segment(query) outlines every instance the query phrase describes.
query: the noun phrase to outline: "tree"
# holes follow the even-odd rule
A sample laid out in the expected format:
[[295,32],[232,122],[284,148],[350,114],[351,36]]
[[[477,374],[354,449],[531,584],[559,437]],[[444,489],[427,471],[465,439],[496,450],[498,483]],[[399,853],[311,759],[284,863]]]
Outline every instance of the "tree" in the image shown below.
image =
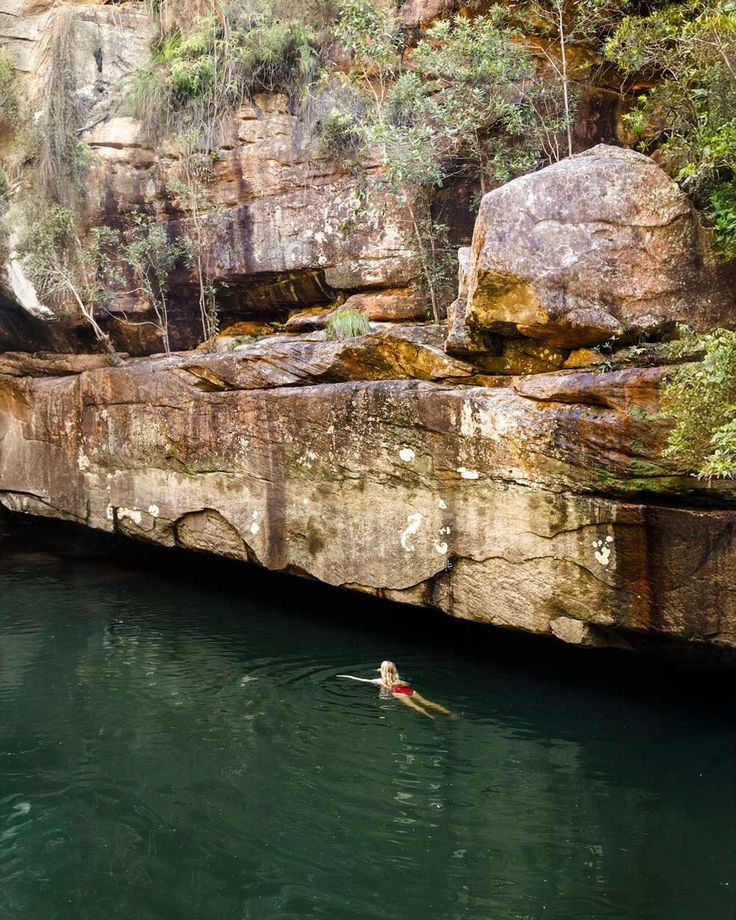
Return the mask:
[[127,278],[133,279],[134,288],[126,293],[142,297],[154,312],[165,352],[170,353],[167,283],[176,266],[191,259],[189,240],[170,240],[164,227],[146,215],[138,214],[133,217],[131,229],[123,236],[118,230],[106,226],[94,228],[84,240],[80,234],[75,215],[70,209],[52,205],[28,235],[22,247],[24,264],[40,295],[50,300],[71,298],[97,339],[112,357],[116,356],[111,336],[99,325],[100,314],[110,311],[114,297],[119,296]]
[[334,67],[323,80],[323,93],[333,101],[319,128],[331,151],[359,167],[361,159],[372,161],[377,157],[381,168],[372,176],[373,185],[388,191],[407,215],[411,237],[435,322],[441,318],[438,284],[444,273],[442,263],[447,250],[444,228],[431,218],[431,193],[458,171],[473,171],[484,193],[494,180],[503,180],[534,165],[539,155],[527,143],[535,134],[537,111],[530,101],[536,73],[530,55],[515,39],[518,33],[503,10],[495,8],[487,15],[469,19],[461,16],[435,24],[413,50],[408,48],[396,16],[370,0],[342,0],[335,35],[351,62],[350,68]]
[[188,235],[190,260],[195,270],[198,287],[198,301],[204,341],[210,340],[217,332],[219,328],[215,285],[208,272],[206,255],[213,245],[212,225],[208,216],[212,206],[206,189],[212,180],[212,157],[203,149],[197,132],[191,130],[179,136],[179,155],[175,178],[168,184],[169,191],[180,198],[188,217],[189,231]]
[[693,198],[713,224],[718,252],[727,259],[736,256],[736,51],[736,9],[730,0],[687,0],[682,3],[664,5],[645,15],[631,15],[624,18],[610,36],[605,47],[606,56],[626,76],[651,83],[651,87],[641,94],[626,120],[645,151],[657,150],[662,163]]
[[[547,122],[551,122],[554,128],[561,127],[564,132],[567,156],[573,154],[573,131],[577,94],[568,59],[568,47],[577,44],[597,48],[619,21],[630,0],[533,0],[523,7],[531,34],[541,35],[542,41],[531,44],[523,38],[530,52],[540,54],[544,57],[559,85],[562,97],[562,118],[560,124],[551,111],[540,111],[540,117]],[[560,159],[554,130],[548,132],[547,149],[553,159]],[[551,47],[547,47],[546,41],[550,35],[554,38]]]
[[103,235],[99,233],[88,248],[83,244],[79,234],[74,213],[69,209],[57,205],[49,208],[29,234],[22,247],[25,266],[40,295],[52,301],[71,297],[96,338],[111,356],[116,356],[111,338],[100,326],[94,313],[104,303],[110,286],[115,282],[114,268],[103,261],[99,262],[96,256],[106,244]]
[[191,261],[191,245],[189,240],[170,240],[165,228],[146,215],[134,215],[132,228],[123,246],[124,263],[131,273],[136,285],[135,292],[143,296],[155,313],[166,355],[170,354],[170,344],[167,283],[171,274],[178,265],[185,261]]

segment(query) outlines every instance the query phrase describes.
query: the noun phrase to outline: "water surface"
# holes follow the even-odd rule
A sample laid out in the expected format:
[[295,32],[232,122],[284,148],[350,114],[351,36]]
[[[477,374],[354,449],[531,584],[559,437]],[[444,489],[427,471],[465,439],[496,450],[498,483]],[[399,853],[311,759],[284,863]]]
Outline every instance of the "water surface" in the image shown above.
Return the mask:
[[[268,918],[558,920],[732,920],[736,914],[735,724],[715,687],[712,700],[697,671],[643,673],[625,657],[600,667],[537,643],[505,645],[493,629],[465,630],[459,624],[261,575],[246,567],[184,568],[179,573],[113,560],[76,560],[45,553],[11,553],[6,542],[0,566],[0,915],[3,920],[260,920]],[[429,721],[364,685],[335,679],[340,672],[368,675],[383,657],[392,657],[420,692],[456,710],[460,719]]]

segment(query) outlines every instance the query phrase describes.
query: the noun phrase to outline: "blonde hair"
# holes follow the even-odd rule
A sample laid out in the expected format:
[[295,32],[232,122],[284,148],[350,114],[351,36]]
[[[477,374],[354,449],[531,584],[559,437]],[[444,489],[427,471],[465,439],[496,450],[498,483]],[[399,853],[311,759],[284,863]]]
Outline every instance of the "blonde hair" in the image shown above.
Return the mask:
[[381,679],[385,687],[389,689],[395,685],[401,683],[396,665],[392,661],[384,660],[381,664],[380,669]]

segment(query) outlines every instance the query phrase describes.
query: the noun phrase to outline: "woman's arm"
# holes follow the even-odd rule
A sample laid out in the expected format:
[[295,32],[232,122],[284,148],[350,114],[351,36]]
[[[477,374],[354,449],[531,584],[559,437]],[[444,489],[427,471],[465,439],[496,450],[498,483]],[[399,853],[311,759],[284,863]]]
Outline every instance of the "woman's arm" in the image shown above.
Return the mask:
[[351,679],[356,681],[365,682],[376,685],[381,685],[382,683],[381,678],[371,679],[363,678],[350,675],[339,674],[335,677]]

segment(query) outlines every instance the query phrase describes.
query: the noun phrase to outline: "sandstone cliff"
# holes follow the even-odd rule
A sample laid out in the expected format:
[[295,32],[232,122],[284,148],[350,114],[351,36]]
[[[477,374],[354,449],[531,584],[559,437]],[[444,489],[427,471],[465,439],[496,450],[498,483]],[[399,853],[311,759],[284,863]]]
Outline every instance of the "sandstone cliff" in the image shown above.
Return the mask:
[[[114,366],[92,350],[79,316],[35,308],[19,277],[9,277],[0,319],[0,500],[11,511],[58,517],[151,542],[217,554],[477,620],[585,644],[634,644],[650,637],[730,651],[736,648],[734,489],[700,482],[662,456],[669,423],[660,410],[661,389],[671,373],[666,356],[641,344],[665,338],[683,320],[701,329],[734,324],[733,291],[686,197],[649,158],[602,144],[486,194],[470,241],[460,251],[459,291],[446,324],[428,323],[400,213],[389,200],[361,200],[354,176],[321,152],[283,94],[270,94],[240,107],[217,153],[207,207],[212,233],[204,258],[210,275],[227,286],[222,316],[228,328],[201,351],[193,279],[183,271],[172,280],[172,356],[151,355],[159,345],[143,325],[148,316],[121,291],[106,321],[121,350],[137,355]],[[174,144],[145,141],[136,122],[110,107],[126,74],[148,45],[147,21],[136,4],[78,7],[78,36],[94,31],[93,45],[78,42],[87,118],[80,135],[95,153],[85,214],[89,223],[119,219],[140,206],[159,214],[173,232],[189,219],[171,192],[170,176],[182,151]],[[29,78],[40,61],[38,40],[54,11],[41,3],[2,13],[3,38]],[[329,342],[323,326],[345,300],[372,321],[367,335]],[[408,23],[419,28],[448,4],[410,2],[403,9]],[[358,200],[365,211],[359,233],[344,232]]]

